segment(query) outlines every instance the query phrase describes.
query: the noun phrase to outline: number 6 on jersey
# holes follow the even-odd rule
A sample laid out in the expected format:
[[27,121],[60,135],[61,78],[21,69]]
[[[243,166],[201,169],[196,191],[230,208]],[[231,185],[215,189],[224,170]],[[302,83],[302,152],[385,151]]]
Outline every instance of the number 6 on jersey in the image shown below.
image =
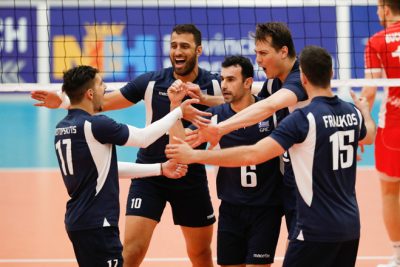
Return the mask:
[[[249,166],[242,166],[241,169],[241,185],[244,187],[256,187],[257,185],[257,175],[255,171],[256,169],[256,165],[251,165]],[[247,167],[249,167],[251,171],[247,171]]]

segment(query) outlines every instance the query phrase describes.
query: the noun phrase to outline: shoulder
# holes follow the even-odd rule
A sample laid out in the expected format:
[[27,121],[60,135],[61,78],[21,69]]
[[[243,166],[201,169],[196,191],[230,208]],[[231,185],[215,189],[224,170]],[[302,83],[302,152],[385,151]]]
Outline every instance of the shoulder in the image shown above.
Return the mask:
[[168,78],[170,78],[172,75],[172,67],[168,68],[166,68],[156,71],[152,71],[144,73],[140,75],[136,78],[131,81],[135,82],[147,82],[161,80]]
[[147,72],[137,77],[134,81],[143,81],[147,82],[159,80],[164,79],[167,77],[169,77],[171,74],[171,68],[167,68],[157,71],[155,71]]
[[300,82],[300,72],[299,61],[297,58],[286,80],[287,81],[292,81]]
[[199,83],[205,83],[214,80],[220,81],[220,75],[217,73],[213,73],[207,70],[201,68],[197,68],[199,69],[199,76],[198,74],[199,79]]
[[385,30],[382,30],[376,33],[372,36],[369,39],[366,46],[368,47],[371,46],[377,46],[384,45],[385,43],[385,38],[386,34]]
[[105,115],[92,115],[94,116],[90,116],[87,120],[89,122],[94,126],[91,127],[98,129],[105,129],[111,126],[116,124],[116,122],[111,118]]

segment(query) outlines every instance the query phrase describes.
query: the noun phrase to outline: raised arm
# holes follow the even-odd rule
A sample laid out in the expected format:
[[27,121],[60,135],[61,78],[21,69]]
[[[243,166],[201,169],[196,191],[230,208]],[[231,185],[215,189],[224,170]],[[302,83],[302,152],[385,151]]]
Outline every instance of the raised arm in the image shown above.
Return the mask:
[[[377,91],[377,87],[375,86],[365,86],[367,87],[363,87],[361,93],[361,97],[365,97],[367,100],[368,101],[370,110],[372,110],[372,109],[375,99]],[[374,70],[366,70],[365,77],[367,79],[377,79],[382,78],[382,71],[377,69],[372,69]]]
[[123,96],[120,90],[117,90],[106,93],[104,96],[102,111],[106,111],[123,109],[135,105]]
[[[180,106],[183,100],[187,93],[187,88],[182,81],[178,79],[169,87],[167,91],[170,102],[170,109],[171,111]],[[170,128],[169,133],[169,143],[174,143],[176,142],[174,138],[174,137],[178,137],[179,138],[184,139],[185,135],[185,130],[184,128],[181,120],[179,120]]]
[[277,111],[284,108],[295,105],[297,102],[297,96],[290,90],[282,88],[267,98],[263,100],[253,104],[239,112],[233,116],[215,126],[213,125],[204,125],[200,128],[194,144],[196,146],[200,144],[200,143],[209,142],[212,149],[218,143],[222,136],[240,128],[250,126],[255,124],[273,115]]
[[224,103],[224,98],[220,95],[211,95],[203,94],[199,86],[199,85],[191,83],[186,83],[186,85],[187,95],[192,98],[199,99],[200,103],[209,107],[216,106]]
[[[70,103],[68,97],[64,94],[58,93],[54,91],[36,90],[31,92],[31,98],[38,101],[34,106],[42,107],[46,107],[51,109],[62,108],[68,108]],[[102,111],[115,110],[121,109],[129,107],[133,105],[133,103],[126,99],[119,90],[114,90],[116,91],[109,92],[104,95],[104,100],[103,104]]]
[[156,176],[163,175],[169,178],[175,179],[184,176],[187,172],[187,165],[178,164],[169,160],[163,163],[145,164],[134,163],[128,162],[118,162],[118,174],[120,179],[125,179],[140,178],[152,176]]
[[128,146],[147,147],[167,132],[179,119],[184,118],[193,121],[200,120],[204,123],[206,120],[202,116],[209,114],[195,109],[190,105],[194,103],[198,103],[198,99],[189,99],[185,101],[179,106],[169,113],[162,118],[156,121],[144,128],[137,128],[133,126],[129,125],[128,126],[130,134],[128,140],[125,145]]
[[292,91],[282,88],[267,98],[252,105],[241,111],[230,118],[218,124],[219,131],[221,135],[224,135],[240,128],[250,126],[255,124],[273,115],[277,111],[284,108],[297,104],[297,97]]
[[366,135],[363,139],[359,141],[359,144],[363,145],[364,144],[368,145],[373,144],[374,140],[375,140],[376,130],[376,126],[374,121],[371,116],[369,105],[369,102],[368,102],[366,97],[362,96],[361,97],[357,97],[353,91],[351,91],[351,96],[356,106],[360,111],[364,119],[364,123],[367,131]]
[[284,149],[280,144],[270,137],[266,137],[253,145],[247,146],[242,146],[227,148],[219,150],[195,150],[181,139],[177,139],[178,144],[167,144],[166,151],[167,158],[173,159],[180,163],[188,164],[193,163],[198,163],[228,167],[233,167],[255,165],[264,162],[284,153]]

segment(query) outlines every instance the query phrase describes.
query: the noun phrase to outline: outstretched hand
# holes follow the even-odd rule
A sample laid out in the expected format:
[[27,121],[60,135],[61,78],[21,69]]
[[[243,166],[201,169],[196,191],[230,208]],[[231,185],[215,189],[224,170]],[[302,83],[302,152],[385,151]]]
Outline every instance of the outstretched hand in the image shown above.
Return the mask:
[[177,106],[181,103],[183,99],[186,95],[186,89],[183,82],[182,81],[178,79],[168,88],[167,93],[172,106]]
[[172,179],[177,179],[182,177],[186,175],[188,168],[188,166],[184,164],[180,164],[173,160],[169,160],[163,163],[162,164],[162,175]]
[[202,125],[197,129],[193,131],[186,134],[186,136],[185,141],[191,144],[192,147],[196,147],[202,144],[202,143],[209,142],[210,145],[208,149],[213,149],[219,142],[221,138],[221,136],[219,133],[218,126],[216,125],[209,124],[205,125]]
[[34,106],[42,107],[46,107],[52,109],[60,108],[59,107],[62,102],[61,98],[54,92],[42,90],[31,91],[31,98],[40,102],[34,104]]
[[194,99],[198,99],[202,103],[203,95],[199,86],[199,85],[192,83],[188,82],[184,85],[186,85],[186,89],[187,93],[188,96]]
[[350,90],[350,94],[356,106],[362,113],[365,112],[369,113],[369,104],[366,98],[367,97],[357,97],[357,96],[354,91]]
[[182,112],[183,114],[183,118],[188,121],[190,121],[197,127],[199,127],[207,125],[210,123],[210,120],[203,117],[210,117],[212,114],[208,112],[201,111],[193,107],[192,104],[199,103],[199,99],[186,99],[181,105]]
[[168,158],[178,162],[182,164],[189,164],[194,162],[193,160],[194,158],[195,150],[192,149],[191,146],[181,139],[174,136],[174,140],[178,143],[172,144],[168,144],[166,147],[165,153],[167,157]]

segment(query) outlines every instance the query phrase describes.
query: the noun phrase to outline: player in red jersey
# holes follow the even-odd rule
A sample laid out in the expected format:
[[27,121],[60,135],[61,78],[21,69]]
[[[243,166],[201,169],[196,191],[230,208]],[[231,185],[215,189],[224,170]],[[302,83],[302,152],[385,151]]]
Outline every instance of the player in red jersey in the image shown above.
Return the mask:
[[[375,153],[376,169],[378,170],[380,178],[383,209],[383,216],[385,225],[394,250],[394,257],[392,261],[387,264],[380,264],[379,267],[396,267],[400,266],[400,204],[399,200],[400,190],[400,139],[397,137],[400,136],[400,86],[384,88],[384,95],[379,114],[378,130],[375,142]],[[371,37],[366,45],[365,54],[365,78],[400,78],[400,0],[378,0],[377,13],[380,22],[384,29]],[[361,94],[366,97],[372,107],[377,91],[377,87],[364,87]]]

